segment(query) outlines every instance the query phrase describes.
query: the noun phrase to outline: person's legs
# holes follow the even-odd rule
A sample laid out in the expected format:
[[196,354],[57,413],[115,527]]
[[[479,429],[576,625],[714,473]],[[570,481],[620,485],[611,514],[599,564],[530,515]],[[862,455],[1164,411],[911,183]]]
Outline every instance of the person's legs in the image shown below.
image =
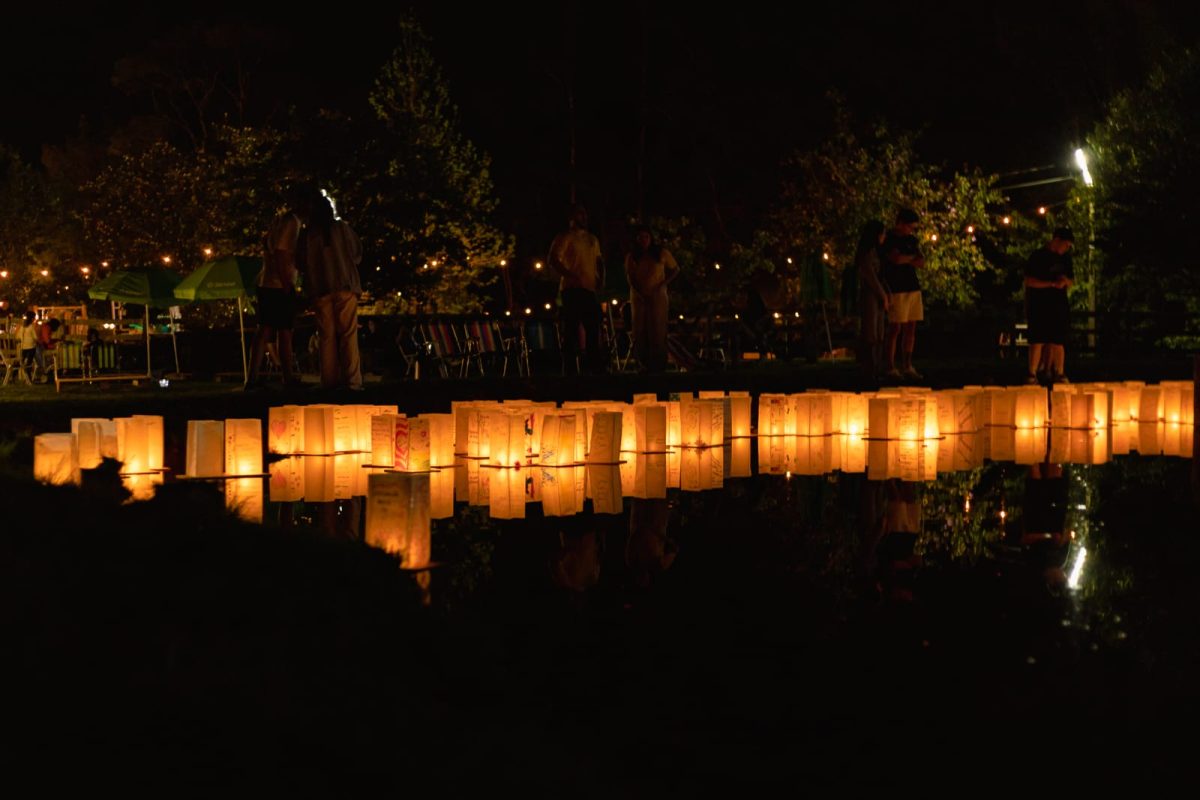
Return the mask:
[[564,370],[565,374],[575,374],[578,370],[577,360],[580,353],[580,332],[582,308],[579,295],[580,290],[572,289],[564,289],[562,293],[562,302],[560,319]]
[[596,372],[605,372],[604,357],[601,347],[600,334],[602,313],[597,295],[592,292],[584,292],[583,299],[583,310],[581,318],[585,339],[585,367],[587,371]]
[[912,370],[912,356],[915,345],[915,341],[916,321],[911,322],[906,322],[902,324],[902,340],[903,362],[903,370]]
[[357,333],[358,329],[357,316],[357,296],[348,291],[338,291],[333,296],[339,370],[339,379],[343,385],[353,389],[361,388],[362,383],[361,365]]
[[1038,373],[1042,371],[1042,361],[1044,344],[1040,343],[1030,342],[1029,346],[1028,361],[1028,373],[1027,377],[1036,379]]
[[338,358],[337,322],[335,318],[334,295],[330,294],[316,298],[313,304],[319,339],[319,349],[320,379],[322,388],[333,388],[339,386],[340,376]]
[[888,323],[887,329],[886,348],[887,361],[889,372],[896,372],[896,355],[897,345],[901,329],[901,323]]
[[1049,370],[1056,379],[1061,378],[1065,375],[1065,346],[1061,344],[1052,344],[1047,347],[1050,364]]

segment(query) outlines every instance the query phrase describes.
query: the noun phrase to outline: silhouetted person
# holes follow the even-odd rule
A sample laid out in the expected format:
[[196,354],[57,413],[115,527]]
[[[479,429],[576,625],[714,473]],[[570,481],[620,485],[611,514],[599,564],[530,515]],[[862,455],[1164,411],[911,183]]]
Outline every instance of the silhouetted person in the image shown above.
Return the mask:
[[319,354],[321,387],[362,390],[362,376],[358,340],[358,299],[362,292],[358,268],[363,254],[359,238],[344,220],[336,219],[331,202],[323,193],[313,190],[307,204],[309,213],[302,251],[305,279],[305,293],[312,298],[319,338]]
[[587,230],[588,218],[586,208],[577,204],[571,211],[568,230],[558,235],[551,244],[548,260],[550,267],[561,276],[561,319],[564,356],[569,370],[578,353],[583,352],[582,370],[587,371],[602,371],[603,358],[600,342],[601,311],[598,293],[604,283],[604,268],[598,239]]
[[635,355],[644,370],[651,372],[663,372],[667,363],[667,325],[669,302],[667,285],[679,275],[679,267],[670,252],[654,241],[651,230],[646,226],[637,226],[633,249],[625,258],[625,270],[630,288],[630,304],[632,312],[632,327]]
[[883,360],[883,348],[886,323],[885,315],[890,307],[889,294],[883,281],[879,249],[884,241],[886,232],[883,223],[873,219],[862,228],[855,256],[855,262],[858,279],[858,304],[861,318],[859,362],[871,379],[878,379],[882,370]]
[[1036,384],[1040,373],[1051,383],[1064,381],[1065,345],[1069,329],[1069,310],[1067,291],[1074,281],[1073,265],[1070,253],[1074,240],[1073,232],[1067,227],[1059,227],[1054,232],[1051,241],[1031,255],[1026,265],[1024,282],[1028,321],[1029,357],[1027,383]]
[[[924,268],[925,262],[915,235],[919,218],[915,211],[906,208],[899,211],[893,230],[888,234],[882,246],[884,280],[890,291],[886,345],[888,364],[887,377],[894,379],[919,379],[923,377],[913,368],[912,359],[915,342],[916,323],[923,320],[923,305],[921,289],[916,270]],[[900,367],[898,370],[896,359],[898,346],[900,350]]]
[[296,253],[302,227],[308,212],[307,205],[311,192],[305,187],[294,187],[289,194],[285,211],[274,218],[264,239],[263,267],[257,279],[258,329],[254,342],[246,389],[259,387],[261,364],[269,342],[277,341],[279,359],[285,383],[292,384],[300,382],[294,371],[293,332],[298,303],[297,292],[298,271]]

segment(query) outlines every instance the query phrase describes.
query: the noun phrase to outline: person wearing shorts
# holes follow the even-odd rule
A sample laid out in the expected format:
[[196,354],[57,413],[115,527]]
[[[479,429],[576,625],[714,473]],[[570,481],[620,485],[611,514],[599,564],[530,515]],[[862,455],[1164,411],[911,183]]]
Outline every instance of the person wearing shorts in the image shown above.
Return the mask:
[[[884,278],[891,292],[889,300],[888,323],[885,348],[888,365],[887,377],[893,379],[919,379],[924,377],[913,368],[912,357],[915,341],[916,323],[923,320],[923,302],[916,270],[924,267],[924,260],[915,233],[920,218],[915,211],[905,208],[899,211],[894,228],[890,231],[881,248],[883,255]],[[900,349],[900,365],[897,369],[897,349]]]

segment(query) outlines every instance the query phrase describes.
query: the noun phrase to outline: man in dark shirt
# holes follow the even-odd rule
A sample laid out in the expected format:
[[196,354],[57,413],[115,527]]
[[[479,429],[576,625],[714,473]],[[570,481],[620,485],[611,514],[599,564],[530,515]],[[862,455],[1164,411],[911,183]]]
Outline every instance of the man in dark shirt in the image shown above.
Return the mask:
[[[886,376],[893,379],[919,379],[923,376],[912,367],[912,354],[914,349],[916,324],[923,319],[923,303],[916,270],[924,267],[924,262],[915,233],[919,217],[913,210],[905,208],[899,211],[895,225],[881,246],[884,279],[890,293],[886,347],[889,369]],[[896,353],[898,340],[902,351],[901,370],[896,367]]]
[[1026,265],[1024,280],[1029,331],[1029,361],[1027,383],[1034,384],[1038,382],[1038,373],[1044,373],[1051,382],[1064,382],[1065,343],[1069,326],[1068,288],[1073,284],[1073,267],[1070,253],[1074,239],[1072,231],[1064,226],[1056,229],[1050,242],[1032,254]]

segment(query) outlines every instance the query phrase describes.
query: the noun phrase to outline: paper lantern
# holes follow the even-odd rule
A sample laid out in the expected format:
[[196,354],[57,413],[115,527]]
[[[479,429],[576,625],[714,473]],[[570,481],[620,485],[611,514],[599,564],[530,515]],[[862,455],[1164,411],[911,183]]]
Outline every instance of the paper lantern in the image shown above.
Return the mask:
[[623,498],[618,464],[607,464],[591,463],[586,466],[588,493],[592,500],[593,512],[597,514],[620,514],[623,510]]
[[416,419],[427,420],[429,427],[430,467],[453,467],[455,463],[454,452],[454,416],[450,414],[431,413],[419,415]]
[[667,469],[668,453],[641,453],[635,454],[620,465],[622,492],[624,496],[645,499],[665,498],[667,486]]
[[789,415],[789,401],[787,396],[779,394],[763,394],[759,396],[758,407],[758,436],[781,437],[787,435],[787,423]]
[[[1178,382],[1164,382],[1159,385],[1161,399],[1160,403],[1161,407],[1160,419],[1169,424],[1178,424],[1184,421],[1183,404],[1183,390],[1185,386]],[[1191,402],[1189,402],[1187,410],[1191,411]],[[1191,385],[1186,385],[1189,390]],[[1189,392],[1189,401],[1191,397]]]
[[162,460],[162,417],[136,416],[116,419],[118,458],[122,463],[121,473],[126,474],[137,474],[161,470]]
[[564,414],[548,415],[542,418],[542,430],[540,436],[541,452],[539,456],[539,464],[549,467],[559,467],[568,466],[576,462],[576,415],[572,414]]
[[939,432],[942,436],[974,432],[981,428],[979,413],[979,393],[960,390],[948,390],[934,393],[934,400],[937,404],[937,409]]
[[[373,444],[373,419],[380,415],[398,415],[398,407],[394,405],[376,405],[361,404],[343,407],[352,410],[355,428],[352,440],[348,435],[346,444],[352,445],[344,448],[338,447],[339,451],[349,451],[372,452]],[[339,444],[336,440],[335,445]]]
[[430,508],[431,519],[451,519],[454,515],[455,469],[452,466],[451,468],[435,469],[430,474],[430,489],[431,493]]
[[[371,417],[371,462],[373,466],[390,467],[395,467],[395,454],[397,447],[397,422],[403,418],[399,415],[387,414],[380,414]],[[407,449],[407,433],[404,437],[405,441],[403,447]]]
[[455,440],[454,449],[455,455],[470,458],[479,458],[480,443],[479,438],[479,428],[480,408],[472,403],[453,401],[451,405],[455,424]]
[[365,540],[368,544],[400,556],[404,568],[420,568],[429,566],[431,552],[430,475],[423,473],[407,473],[388,472],[369,476],[366,509]]
[[498,469],[485,469],[480,472],[485,473],[488,486],[488,497],[489,517],[496,519],[525,519],[527,477],[530,470]]
[[315,404],[302,407],[303,417],[304,444],[303,453],[307,455],[327,456],[335,453],[335,425],[337,421],[335,417],[335,406],[328,404]]
[[799,436],[824,436],[834,432],[833,415],[833,396],[826,392],[806,392],[791,396],[794,410],[794,433]]
[[263,522],[264,479],[260,477],[243,477],[223,481],[226,507],[230,511],[244,521],[259,524]]
[[47,433],[34,436],[34,458],[33,471],[35,479],[44,483],[55,484],[79,484],[80,474],[77,439],[74,433]]
[[274,461],[269,464],[269,486],[268,491],[271,502],[281,503],[298,501],[304,498],[304,489],[305,469],[304,458],[298,456]]
[[76,434],[81,469],[90,469],[99,465],[103,458],[118,459],[117,426],[115,420],[103,418],[72,418],[71,423],[71,432]]
[[1085,389],[1071,388],[1073,389],[1056,390],[1051,393],[1051,426],[1079,429],[1100,428],[1107,427],[1109,420],[1109,393],[1105,390]]
[[868,434],[871,439],[886,440],[890,439],[915,441],[923,438],[926,428],[925,418],[927,403],[925,398],[913,396],[883,396],[869,398],[869,411]]
[[1180,423],[1176,422],[1164,422],[1162,426],[1162,455],[1167,456],[1177,457],[1183,454],[1183,441],[1192,439],[1192,431]]
[[153,499],[159,486],[163,484],[164,479],[162,472],[154,472],[125,475],[121,475],[122,486],[131,493],[127,503],[148,501]]
[[260,419],[226,419],[224,423],[224,474],[238,476],[259,475],[263,474],[262,424]]
[[372,433],[370,457],[371,465],[378,467],[390,467],[396,470],[409,472],[428,471],[431,466],[430,420],[389,414],[379,414],[372,417]]
[[694,400],[680,402],[682,443],[683,447],[698,447],[702,448],[721,447],[724,442],[724,402],[715,400]]
[[287,405],[278,407],[270,407],[268,414],[268,448],[271,453],[289,455],[303,452],[305,444],[304,423],[304,412],[302,407],[297,405]]
[[682,423],[680,402],[676,401],[669,401],[664,404],[667,410],[667,445],[668,449],[681,447],[683,443],[682,432]]
[[654,404],[658,402],[658,397],[656,393],[635,393],[632,397],[632,403],[635,405],[646,403]]
[[667,461],[667,488],[679,489],[681,485],[682,453],[682,449],[669,450]]
[[546,469],[539,469],[540,488],[543,511],[546,516],[570,516],[582,511],[584,499],[583,487],[586,480],[586,472],[583,466]]
[[1180,414],[1180,423],[1187,425],[1195,425],[1196,398],[1194,385],[1186,387],[1181,387]]
[[657,404],[644,404],[633,407],[633,420],[635,437],[634,450],[640,453],[659,453],[667,451],[667,410],[665,406]]
[[708,447],[704,448],[686,448],[680,452],[680,488],[685,491],[701,491],[719,489],[723,486],[724,474],[724,447]]
[[186,473],[189,477],[220,477],[225,471],[225,425],[223,421],[207,420],[189,420],[187,424]]
[[592,431],[587,458],[588,463],[615,464],[619,459],[619,452],[622,430],[622,414],[613,412],[597,412],[593,417]]
[[496,467],[519,467],[525,462],[526,452],[525,416],[521,412],[491,411],[481,418],[486,429],[489,442],[489,456],[487,461],[488,465]]
[[[370,406],[362,407],[355,405],[332,405],[333,431],[332,453],[347,453],[359,451],[358,431],[360,408],[364,415],[369,416],[374,408]],[[369,447],[369,443],[364,442],[364,449]]]
[[752,476],[751,454],[752,444],[750,438],[742,437],[736,437],[730,441],[728,446],[729,451],[726,457],[729,478],[747,478]]

